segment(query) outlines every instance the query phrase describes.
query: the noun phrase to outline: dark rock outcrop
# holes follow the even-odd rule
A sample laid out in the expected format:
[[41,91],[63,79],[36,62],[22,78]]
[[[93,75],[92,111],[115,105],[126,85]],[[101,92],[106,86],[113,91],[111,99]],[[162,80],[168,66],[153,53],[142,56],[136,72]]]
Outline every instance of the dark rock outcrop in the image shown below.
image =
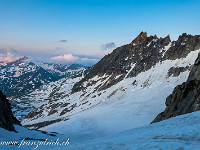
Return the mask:
[[186,82],[185,82],[181,85],[176,86],[172,94],[167,97],[166,102],[166,109],[155,118],[152,123],[157,122],[176,116],[184,114],[189,113],[200,110],[200,52],[199,55],[195,62],[195,63]]
[[13,124],[21,125],[20,124],[20,123],[14,116],[11,110],[11,105],[6,98],[5,94],[4,96],[1,90],[0,92],[0,127],[4,128],[11,131],[15,131]]
[[191,67],[188,66],[186,67],[171,67],[168,71],[168,77],[171,76],[175,77],[180,75],[180,73],[185,71],[189,69]]
[[195,50],[200,49],[200,35],[194,35],[194,36],[189,34],[183,33],[184,34],[180,35],[177,41],[173,41],[171,44],[171,46],[168,51],[167,50],[163,58],[161,59],[165,60],[167,59],[169,60],[173,60],[183,58],[187,56],[191,51]]

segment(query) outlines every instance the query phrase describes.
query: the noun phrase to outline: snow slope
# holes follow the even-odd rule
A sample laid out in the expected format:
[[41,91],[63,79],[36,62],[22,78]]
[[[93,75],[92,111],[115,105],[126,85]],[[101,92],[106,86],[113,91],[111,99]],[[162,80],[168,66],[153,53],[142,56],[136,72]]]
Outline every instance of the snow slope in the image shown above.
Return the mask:
[[69,145],[69,149],[84,149],[91,150],[96,149],[100,150],[109,149],[126,149],[137,150],[156,149],[154,150],[161,149],[171,149],[171,150],[175,149],[198,150],[200,146],[200,136],[199,132],[200,124],[200,111],[176,117],[157,123],[126,131],[121,133],[114,136],[110,136],[103,138],[96,139],[80,143],[72,144],[74,145]]
[[[21,150],[30,150],[37,149],[37,144],[39,145],[40,142],[44,142],[45,140],[50,141],[55,141],[59,138],[57,136],[56,138],[56,133],[47,133],[39,131],[27,129],[27,128],[21,126],[15,125],[15,128],[18,133],[10,131],[8,131],[2,128],[0,128],[0,135],[1,133],[0,140],[0,149],[3,150],[16,150],[14,149]],[[48,146],[43,147],[43,149],[48,149],[52,147],[47,145]],[[60,142],[62,141],[61,139]],[[33,143],[32,145],[30,144]],[[42,147],[38,148],[39,149]],[[66,138],[65,139],[66,141]]]
[[[55,150],[63,150],[67,149],[78,150],[86,150],[84,149],[91,150],[97,149],[99,150],[112,149],[128,150],[126,149],[137,150],[143,150],[150,149],[154,150],[161,149],[171,149],[169,150],[177,149],[194,150],[198,150],[200,146],[200,136],[199,132],[200,124],[200,111],[199,111],[183,115],[165,120],[161,122],[148,125],[138,128],[128,130],[115,135],[110,134],[110,135],[99,138],[80,140],[81,139],[71,137],[65,134],[61,135],[56,133],[56,137],[50,136],[37,131],[29,130],[23,127],[15,126],[18,133],[13,132],[5,130],[0,128],[1,137],[0,138],[0,148],[6,150],[13,150],[17,149],[28,150],[33,150],[34,148],[39,149],[46,150],[50,149]],[[16,141],[20,144],[23,138],[27,138],[26,142],[35,142],[47,139],[55,141],[59,138],[60,141],[64,141],[69,138],[69,142],[68,145],[47,145],[49,146],[40,145],[36,148],[36,145],[6,145],[2,145],[2,141]],[[60,129],[62,130],[67,129],[67,125],[65,128]]]

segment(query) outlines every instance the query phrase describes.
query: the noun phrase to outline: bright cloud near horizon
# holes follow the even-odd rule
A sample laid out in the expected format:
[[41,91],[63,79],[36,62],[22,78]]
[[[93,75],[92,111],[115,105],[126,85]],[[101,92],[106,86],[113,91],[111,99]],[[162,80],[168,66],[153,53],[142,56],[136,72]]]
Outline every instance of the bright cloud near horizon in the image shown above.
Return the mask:
[[[156,34],[160,37],[164,37],[170,33],[172,40],[178,38],[179,35],[185,32],[191,34],[200,34],[200,27],[199,12],[200,0],[113,0],[78,0],[74,1],[66,0],[59,0],[55,1],[51,0],[0,0],[0,16],[1,20],[0,27],[0,49],[7,49],[10,47],[17,50],[20,55],[35,57],[47,58],[52,61],[70,63],[74,62],[78,63],[82,63],[87,61],[91,63],[96,63],[97,56],[103,57],[117,47],[131,42],[141,31],[146,31],[150,35]],[[1,55],[1,59],[5,56],[7,60],[12,57],[5,55]],[[12,58],[17,57],[13,52],[10,53],[14,55]]]
[[15,56],[10,52],[8,52],[5,54],[0,53],[0,62],[7,63],[15,61],[19,59],[20,57]]
[[77,65],[77,63],[85,65],[92,65],[98,62],[100,60],[97,58],[90,58],[86,56],[78,56],[71,54],[63,54],[65,55],[61,55],[50,58],[52,59],[54,63],[71,64],[76,63]]
[[65,54],[63,55],[52,57],[53,60],[59,60],[69,62],[73,62],[77,60],[79,58],[77,57],[76,57],[71,54]]

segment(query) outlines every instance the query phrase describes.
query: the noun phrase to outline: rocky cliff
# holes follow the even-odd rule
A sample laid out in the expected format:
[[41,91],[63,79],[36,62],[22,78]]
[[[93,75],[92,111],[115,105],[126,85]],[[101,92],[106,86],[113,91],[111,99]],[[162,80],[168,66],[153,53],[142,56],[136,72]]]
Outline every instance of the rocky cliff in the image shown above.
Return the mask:
[[4,96],[1,90],[0,92],[0,127],[4,128],[11,131],[15,131],[13,124],[21,125],[20,124],[20,123],[14,116],[11,110],[11,105],[6,98],[5,94]]
[[186,82],[185,82],[181,85],[176,86],[172,94],[167,97],[166,102],[166,109],[155,118],[152,123],[157,122],[176,116],[184,114],[189,113],[200,110],[200,53],[198,57],[196,60],[194,65]]

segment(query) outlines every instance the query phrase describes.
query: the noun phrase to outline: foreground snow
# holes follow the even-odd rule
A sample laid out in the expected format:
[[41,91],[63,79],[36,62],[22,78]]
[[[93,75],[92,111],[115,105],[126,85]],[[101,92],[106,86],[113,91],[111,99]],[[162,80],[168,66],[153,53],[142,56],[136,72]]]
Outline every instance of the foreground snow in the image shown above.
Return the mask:
[[[200,146],[200,136],[199,132],[200,124],[200,111],[172,118],[161,122],[148,125],[139,128],[131,129],[115,135],[111,135],[99,138],[89,139],[86,138],[84,141],[80,140],[77,138],[71,138],[64,134],[62,135],[57,134],[55,138],[48,135],[40,133],[42,132],[29,130],[23,127],[16,126],[16,130],[20,133],[9,132],[1,128],[0,131],[1,136],[0,138],[1,142],[7,140],[17,140],[21,142],[23,138],[31,138],[35,140],[26,140],[29,141],[37,141],[37,139],[45,139],[47,138],[53,140],[60,139],[60,141],[64,141],[69,137],[69,144],[62,146],[53,145],[49,146],[39,145],[37,149],[44,149],[42,150],[49,149],[56,150],[63,149],[61,150],[70,149],[76,150],[85,149],[90,150],[96,149],[100,150],[109,149],[140,149],[140,150],[145,149],[179,149],[198,150]],[[0,149],[22,149],[30,150],[36,148],[36,145],[29,146],[23,145],[19,148],[19,145],[11,146],[0,145]],[[66,127],[61,130],[65,132]]]
[[200,136],[199,132],[200,124],[200,111],[180,116],[173,118],[157,123],[138,128],[129,130],[121,133],[113,137],[100,138],[82,143],[77,143],[68,147],[72,149],[128,149],[182,149],[189,149],[187,150],[199,149],[200,145]]

